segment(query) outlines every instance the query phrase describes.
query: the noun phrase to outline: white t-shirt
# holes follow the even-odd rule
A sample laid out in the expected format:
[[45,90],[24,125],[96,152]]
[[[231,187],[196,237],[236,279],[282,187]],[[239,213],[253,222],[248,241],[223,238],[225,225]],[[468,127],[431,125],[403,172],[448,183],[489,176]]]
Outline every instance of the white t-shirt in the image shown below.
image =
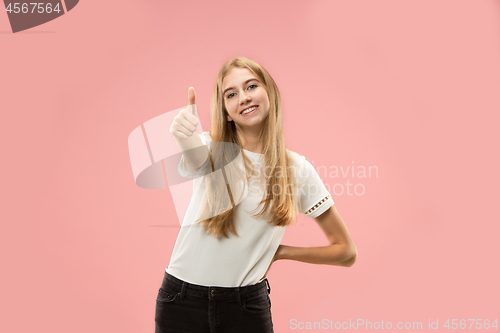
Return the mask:
[[[234,224],[239,237],[229,231],[230,238],[222,236],[218,239],[212,234],[207,234],[202,224],[193,224],[197,210],[203,195],[201,188],[201,177],[196,177],[193,184],[193,195],[182,223],[166,272],[180,279],[193,284],[209,286],[234,287],[252,285],[261,282],[284,235],[286,228],[277,226],[260,217],[250,216],[261,211],[263,203],[255,210],[264,192],[249,191],[247,196],[235,207]],[[287,150],[294,168],[297,185],[296,198],[302,207],[300,213],[315,219],[333,205],[334,201],[313,166],[302,156],[294,152]],[[184,177],[195,177],[206,172],[205,168],[211,168],[209,157],[204,165],[195,170],[188,164],[182,155],[178,168],[179,174]],[[244,150],[254,167],[264,167],[264,155]],[[203,143],[211,149],[211,140],[209,132],[203,132],[200,136]],[[249,185],[253,184],[254,176],[249,181]]]

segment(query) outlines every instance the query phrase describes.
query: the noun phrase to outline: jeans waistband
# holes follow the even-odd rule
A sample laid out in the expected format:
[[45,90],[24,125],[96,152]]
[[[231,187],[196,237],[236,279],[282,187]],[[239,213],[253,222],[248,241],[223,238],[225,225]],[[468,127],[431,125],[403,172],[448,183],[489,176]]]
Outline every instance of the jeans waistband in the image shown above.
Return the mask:
[[195,297],[209,299],[218,299],[223,300],[235,299],[240,300],[252,298],[257,296],[260,294],[270,294],[270,286],[267,278],[256,284],[247,286],[236,287],[205,286],[194,284],[192,284],[182,280],[170,274],[165,271],[162,286],[165,289],[169,289],[180,295],[182,299],[186,294]]

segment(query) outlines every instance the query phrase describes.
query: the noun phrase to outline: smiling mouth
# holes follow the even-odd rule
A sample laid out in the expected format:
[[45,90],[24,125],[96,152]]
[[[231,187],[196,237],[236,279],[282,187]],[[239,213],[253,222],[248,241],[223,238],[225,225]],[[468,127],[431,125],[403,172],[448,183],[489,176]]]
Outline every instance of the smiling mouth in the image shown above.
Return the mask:
[[258,107],[259,106],[252,106],[242,111],[240,114],[244,114],[242,115],[254,112]]

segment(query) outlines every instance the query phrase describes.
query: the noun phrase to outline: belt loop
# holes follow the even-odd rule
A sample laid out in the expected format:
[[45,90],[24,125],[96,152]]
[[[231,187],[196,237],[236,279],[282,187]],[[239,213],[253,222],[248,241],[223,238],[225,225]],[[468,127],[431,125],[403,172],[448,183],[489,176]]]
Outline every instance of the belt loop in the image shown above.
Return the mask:
[[180,294],[180,297],[183,301],[186,291],[186,286],[187,288],[186,284],[188,284],[184,281],[183,280]]
[[243,305],[242,304],[241,300],[239,287],[235,287],[234,290],[235,288],[236,297],[238,301],[239,306]]
[[268,293],[269,295],[271,290],[270,285],[268,280],[266,277],[265,281],[268,287],[267,286]]

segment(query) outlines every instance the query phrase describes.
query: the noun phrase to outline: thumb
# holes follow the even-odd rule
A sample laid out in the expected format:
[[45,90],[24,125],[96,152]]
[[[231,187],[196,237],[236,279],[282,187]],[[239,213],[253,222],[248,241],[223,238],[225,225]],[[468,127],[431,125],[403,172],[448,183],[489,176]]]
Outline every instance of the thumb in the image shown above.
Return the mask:
[[196,104],[195,103],[195,91],[193,87],[189,87],[188,92],[188,105]]

